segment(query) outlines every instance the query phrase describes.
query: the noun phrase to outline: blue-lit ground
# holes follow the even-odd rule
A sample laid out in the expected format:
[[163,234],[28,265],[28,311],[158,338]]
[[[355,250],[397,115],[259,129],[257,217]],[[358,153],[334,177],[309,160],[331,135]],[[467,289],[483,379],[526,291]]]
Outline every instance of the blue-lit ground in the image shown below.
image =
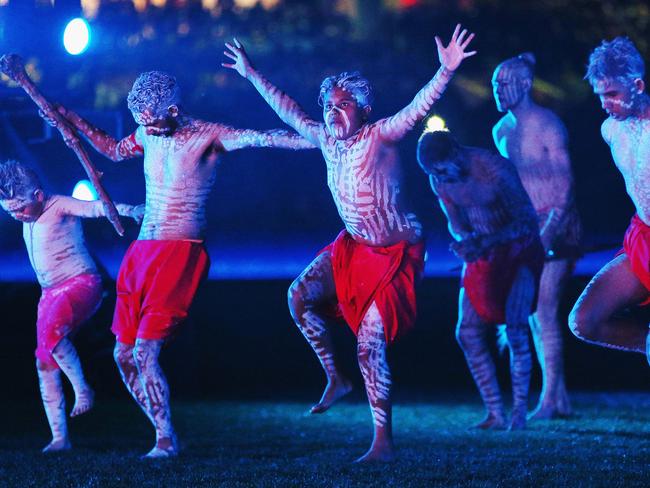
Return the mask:
[[398,457],[394,463],[362,466],[350,463],[367,448],[371,432],[368,408],[358,393],[319,417],[304,414],[310,405],[307,399],[236,401],[176,401],[172,407],[184,450],[178,458],[169,461],[143,462],[138,457],[149,448],[151,433],[138,409],[127,401],[102,398],[95,410],[72,424],[71,435],[76,448],[68,453],[44,456],[36,449],[46,442],[46,424],[35,402],[29,404],[1,403],[0,415],[11,419],[0,438],[0,473],[3,486],[125,486],[152,487],[166,486],[273,487],[444,487],[541,486],[636,487],[647,486],[650,427],[650,394],[620,394],[584,393],[573,395],[577,413],[572,419],[539,422],[520,433],[469,431],[466,427],[478,419],[481,413],[479,402],[462,395],[429,394],[414,398],[401,394],[396,397],[394,430]]

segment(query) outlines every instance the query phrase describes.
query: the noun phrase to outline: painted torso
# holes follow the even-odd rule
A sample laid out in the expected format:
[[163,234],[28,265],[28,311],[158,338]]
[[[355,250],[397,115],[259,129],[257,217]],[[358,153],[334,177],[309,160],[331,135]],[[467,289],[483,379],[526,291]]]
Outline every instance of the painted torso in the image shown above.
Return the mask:
[[335,140],[323,126],[320,138],[322,151],[327,167],[328,185],[340,216],[348,232],[359,242],[374,246],[387,246],[403,240],[416,243],[421,237],[421,227],[415,215],[404,211],[400,204],[400,190],[401,178],[398,155],[394,145],[383,142],[380,138],[376,124],[367,124],[346,140]]
[[138,138],[144,149],[144,169],[146,189],[146,205],[144,218],[138,239],[145,240],[180,240],[185,239],[202,240],[205,234],[206,224],[205,206],[215,179],[218,151],[213,143],[215,134],[218,128],[215,124],[195,120],[168,137],[148,135],[142,127],[138,129]]
[[605,140],[610,146],[615,164],[623,175],[627,191],[633,202],[639,216],[648,226],[650,223],[650,119],[630,118],[621,121],[609,118],[602,124],[602,134]]
[[[567,202],[567,208],[557,209],[563,216],[563,223],[557,231],[562,235],[566,234],[567,238],[578,234],[579,222],[570,167],[558,168],[553,166],[549,143],[563,140],[566,129],[561,121],[552,111],[540,107],[536,107],[516,120],[511,114],[505,115],[496,126],[495,142],[500,154],[511,161],[515,165],[521,181],[539,217],[539,225],[544,226],[550,212],[557,207],[558,202]],[[566,188],[569,194],[557,195]],[[554,148],[558,150],[567,150],[564,148]]]
[[485,235],[496,234],[516,223],[516,231],[511,238],[537,231],[537,220],[534,210],[513,166],[506,160],[487,151],[469,148],[468,175],[461,180],[454,182],[443,182],[432,178],[431,182],[434,191],[445,206],[454,210],[446,213],[452,227],[457,233],[455,238],[462,239],[471,235]]
[[97,268],[86,247],[80,218],[64,214],[61,208],[57,203],[58,199],[57,195],[51,195],[45,202],[43,214],[34,222],[23,223],[23,236],[31,264],[36,274],[39,283],[43,288],[54,286],[68,279],[83,273],[90,273],[97,274]]

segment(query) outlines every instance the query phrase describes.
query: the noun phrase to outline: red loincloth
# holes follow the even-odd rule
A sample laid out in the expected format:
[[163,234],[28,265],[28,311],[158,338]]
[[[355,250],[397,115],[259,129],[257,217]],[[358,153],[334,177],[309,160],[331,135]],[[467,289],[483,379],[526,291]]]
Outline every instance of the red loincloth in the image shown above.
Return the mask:
[[103,291],[100,276],[93,274],[84,273],[73,277],[55,286],[43,288],[37,311],[37,347],[34,355],[42,362],[52,367],[59,368],[51,352],[63,338],[74,332],[95,313],[101,304]]
[[507,298],[517,273],[522,266],[528,266],[535,276],[535,297],[531,304],[531,314],[536,308],[538,286],[544,262],[544,252],[539,237],[535,236],[523,236],[508,243],[493,247],[486,255],[473,262],[466,263],[462,279],[462,284],[470,302],[482,320],[488,323],[500,324],[505,323],[505,314]]
[[136,338],[155,340],[165,339],[171,335],[178,324],[185,319],[200,282],[207,274],[209,267],[209,258],[202,243],[184,240],[136,240],[130,246],[122,262],[117,281],[117,301],[111,329],[119,342],[130,345],[135,344]]
[[[618,255],[625,253],[629,260],[632,271],[646,289],[650,292],[650,226],[647,225],[635,214],[632,218],[629,226],[625,234],[623,244],[623,250],[619,251]],[[650,297],[649,297],[639,305],[646,305],[650,304]]]
[[338,236],[335,241],[320,252],[330,252],[338,303],[333,310],[328,310],[329,314],[346,321],[356,336],[361,322],[373,301],[376,303],[384,325],[386,341],[388,345],[413,328],[416,316],[416,305],[415,286],[422,276],[424,268],[425,243],[410,244],[406,240],[390,246],[380,247],[370,246],[358,243],[344,230]]

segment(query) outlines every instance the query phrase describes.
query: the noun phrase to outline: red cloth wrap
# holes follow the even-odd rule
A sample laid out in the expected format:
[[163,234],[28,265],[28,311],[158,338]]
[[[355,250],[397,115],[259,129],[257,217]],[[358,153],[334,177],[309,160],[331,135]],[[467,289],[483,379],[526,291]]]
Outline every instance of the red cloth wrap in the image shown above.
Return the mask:
[[[650,292],[650,226],[647,225],[635,214],[632,218],[623,240],[623,249],[617,255],[625,253],[629,260],[632,271],[646,289]],[[650,304],[650,297],[649,297],[639,305],[646,305]]]
[[503,324],[506,319],[505,314],[507,298],[517,273],[522,266],[527,266],[533,272],[535,279],[535,297],[531,304],[531,313],[536,309],[538,286],[544,262],[544,251],[538,235],[523,236],[501,245],[496,246],[490,249],[487,254],[475,261],[466,263],[462,279],[462,283],[469,300],[481,319],[488,323]]
[[370,246],[356,242],[347,231],[343,230],[333,242],[320,252],[330,251],[338,304],[334,309],[326,311],[335,317],[344,319],[352,330],[357,335],[361,322],[373,300],[376,304],[383,321],[387,345],[391,343],[414,327],[416,315],[416,304],[415,285],[423,275],[425,247],[423,241],[413,245],[404,240],[390,246],[381,247]]
[[137,338],[152,340],[165,339],[173,333],[177,325],[185,319],[199,285],[209,269],[209,259],[203,243],[183,240],[136,240],[130,246],[122,262],[117,281],[117,301],[111,330],[116,336],[118,341],[132,346]]
[[35,351],[36,358],[51,367],[59,368],[52,354],[54,349],[63,338],[77,331],[97,310],[101,303],[103,290],[100,276],[93,274],[85,273],[73,277],[55,286],[43,288],[37,311],[37,347]]

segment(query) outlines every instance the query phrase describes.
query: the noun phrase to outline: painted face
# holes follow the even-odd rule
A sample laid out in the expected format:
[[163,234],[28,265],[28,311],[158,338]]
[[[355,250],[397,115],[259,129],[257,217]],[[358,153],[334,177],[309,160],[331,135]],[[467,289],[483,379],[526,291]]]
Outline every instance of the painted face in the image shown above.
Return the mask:
[[368,111],[359,107],[356,100],[350,92],[339,87],[335,87],[325,95],[323,102],[323,117],[328,130],[333,137],[338,140],[346,139],[355,133],[365,122]]
[[4,199],[0,200],[0,205],[4,210],[8,212],[10,216],[19,221],[24,222],[34,222],[39,218],[43,211],[43,195],[42,191],[38,190],[35,193],[27,196],[21,196],[10,199]]
[[619,80],[611,79],[603,79],[596,82],[593,89],[594,93],[599,97],[603,110],[610,116],[615,119],[620,120],[626,119],[634,114],[635,103],[637,99],[637,87],[633,84],[625,84]]
[[147,135],[162,136],[169,136],[176,130],[177,126],[175,118],[170,114],[162,116],[160,115],[155,115],[151,110],[146,110],[143,112],[132,112],[132,115],[137,124],[145,127]]
[[505,112],[517,106],[522,99],[526,92],[525,88],[524,81],[518,72],[510,67],[507,65],[500,65],[495,71],[492,78],[493,93],[498,112]]
[[464,170],[457,162],[450,160],[446,160],[444,161],[437,161],[430,166],[430,177],[441,183],[456,183],[462,180],[465,174]]

